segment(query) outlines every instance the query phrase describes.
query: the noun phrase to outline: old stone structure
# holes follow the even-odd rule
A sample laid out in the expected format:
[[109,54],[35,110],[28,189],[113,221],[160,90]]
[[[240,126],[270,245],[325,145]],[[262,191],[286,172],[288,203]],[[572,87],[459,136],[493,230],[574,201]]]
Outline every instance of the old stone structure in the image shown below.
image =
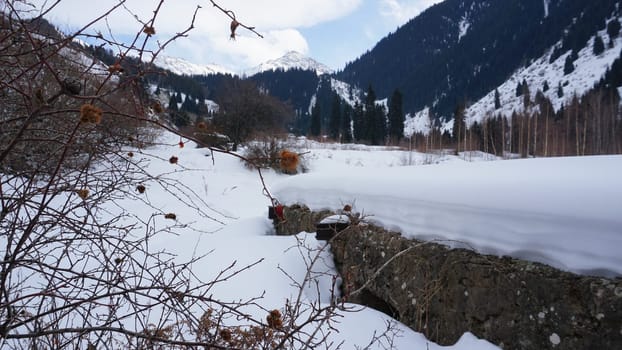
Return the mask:
[[[504,257],[481,255],[467,249],[450,249],[442,244],[405,239],[400,234],[354,220],[354,224],[335,236],[329,243],[337,266],[344,281],[342,293],[349,301],[367,305],[389,314],[439,344],[448,345],[455,343],[464,332],[468,331],[505,349],[622,349],[622,280],[577,275],[561,271],[545,265]],[[277,234],[291,234],[303,231],[314,232],[314,224],[332,212],[315,213],[302,206],[286,207],[284,223],[276,223]]]

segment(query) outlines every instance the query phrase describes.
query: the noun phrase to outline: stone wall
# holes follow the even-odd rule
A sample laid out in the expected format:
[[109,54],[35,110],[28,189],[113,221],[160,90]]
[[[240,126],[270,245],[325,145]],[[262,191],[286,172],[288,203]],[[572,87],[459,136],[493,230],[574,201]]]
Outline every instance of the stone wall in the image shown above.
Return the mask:
[[[342,293],[349,301],[367,305],[389,314],[439,344],[448,345],[455,343],[464,332],[468,331],[505,349],[622,349],[622,279],[609,279],[575,275],[541,264],[504,257],[481,255],[465,249],[450,249],[441,244],[405,239],[399,234],[368,224],[358,223],[337,234],[330,242],[335,262],[344,281]],[[315,213],[302,206],[286,207],[284,223],[276,223],[277,234],[294,234],[302,231],[313,232],[315,223],[333,213],[327,212]]]

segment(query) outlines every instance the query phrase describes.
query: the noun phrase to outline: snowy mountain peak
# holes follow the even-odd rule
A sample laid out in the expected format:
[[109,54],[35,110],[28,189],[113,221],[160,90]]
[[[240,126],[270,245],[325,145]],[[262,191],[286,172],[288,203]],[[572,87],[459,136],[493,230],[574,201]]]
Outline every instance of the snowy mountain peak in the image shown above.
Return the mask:
[[235,73],[223,67],[213,64],[204,65],[192,63],[180,58],[161,55],[155,59],[155,64],[159,67],[170,71],[179,75],[201,75],[218,74],[218,73],[235,75]]
[[296,51],[289,51],[282,57],[272,60],[267,61],[255,67],[248,69],[243,73],[248,77],[261,72],[280,69],[287,70],[296,68],[306,70],[314,70],[319,75],[333,73],[332,69],[325,65]]

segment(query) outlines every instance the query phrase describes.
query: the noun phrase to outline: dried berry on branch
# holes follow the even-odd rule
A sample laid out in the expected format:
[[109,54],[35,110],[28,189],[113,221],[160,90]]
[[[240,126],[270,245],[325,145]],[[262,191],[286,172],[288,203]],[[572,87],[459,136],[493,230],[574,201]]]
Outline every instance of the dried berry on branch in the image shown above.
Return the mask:
[[76,191],[76,192],[80,198],[84,200],[88,198],[89,194],[89,190],[87,189],[80,189]]
[[236,37],[235,31],[240,24],[236,19],[234,19],[231,21],[230,28],[231,32],[230,37],[231,39],[235,40],[235,35]]
[[275,309],[275,310],[270,311],[270,312],[266,318],[269,327],[273,329],[280,329],[283,327],[283,323],[282,316],[280,312],[280,311]]
[[155,31],[154,27],[150,26],[145,26],[143,29],[143,33],[147,34],[148,36],[155,35],[156,32]]
[[88,123],[97,124],[101,123],[103,112],[101,109],[91,104],[83,104],[80,109],[80,122],[84,123]]

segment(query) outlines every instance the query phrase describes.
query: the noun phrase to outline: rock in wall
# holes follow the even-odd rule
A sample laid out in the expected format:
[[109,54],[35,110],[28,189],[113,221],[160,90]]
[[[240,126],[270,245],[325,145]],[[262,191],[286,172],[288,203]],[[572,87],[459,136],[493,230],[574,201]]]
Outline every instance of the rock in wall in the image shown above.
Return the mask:
[[[336,235],[330,242],[334,259],[344,282],[342,294],[348,301],[368,305],[387,313],[441,345],[454,344],[464,332],[468,331],[505,349],[622,349],[622,280],[576,275],[541,264],[504,257],[482,255],[466,249],[451,249],[439,243],[413,240],[370,224],[357,223]],[[314,213],[302,205],[285,209],[285,225],[281,224],[280,234],[291,234],[303,231],[313,232],[312,224],[333,213],[328,212]]]
[[277,235],[289,235],[296,234],[300,232],[315,232],[317,223],[326,217],[332,215],[332,212],[327,210],[316,212],[311,211],[308,207],[299,205],[293,205],[283,207],[283,212],[284,220],[275,219],[273,222]]

